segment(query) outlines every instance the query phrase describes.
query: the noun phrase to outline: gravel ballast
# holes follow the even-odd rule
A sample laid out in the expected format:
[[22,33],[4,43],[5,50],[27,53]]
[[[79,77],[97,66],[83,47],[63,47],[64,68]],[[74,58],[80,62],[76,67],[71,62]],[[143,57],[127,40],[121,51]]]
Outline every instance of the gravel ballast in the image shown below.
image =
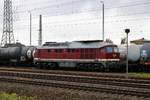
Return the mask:
[[129,96],[114,94],[103,93],[93,92],[83,91],[68,89],[57,88],[42,86],[28,85],[24,84],[14,83],[0,82],[0,92],[13,93],[15,93],[21,96],[30,96],[38,98],[36,99],[39,100],[144,100],[146,99],[141,97],[139,98],[140,97],[131,96],[127,95]]

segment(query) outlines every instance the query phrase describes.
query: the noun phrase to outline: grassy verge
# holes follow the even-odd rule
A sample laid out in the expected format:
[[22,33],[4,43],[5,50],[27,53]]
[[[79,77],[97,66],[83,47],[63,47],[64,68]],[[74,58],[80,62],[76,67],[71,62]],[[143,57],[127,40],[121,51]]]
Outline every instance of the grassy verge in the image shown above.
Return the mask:
[[146,78],[150,78],[150,73],[129,73],[130,76],[133,77]]
[[33,97],[29,97],[23,96],[18,96],[18,95],[14,93],[10,94],[4,93],[0,93],[0,100],[37,100]]

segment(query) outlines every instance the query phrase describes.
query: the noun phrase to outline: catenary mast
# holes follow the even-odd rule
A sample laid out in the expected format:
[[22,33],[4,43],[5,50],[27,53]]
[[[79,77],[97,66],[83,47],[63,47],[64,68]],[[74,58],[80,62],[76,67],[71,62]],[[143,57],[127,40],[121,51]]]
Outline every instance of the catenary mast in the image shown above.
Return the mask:
[[3,32],[1,42],[1,46],[4,46],[6,44],[16,43],[15,42],[13,31],[13,19],[12,4],[12,0],[4,0],[4,6],[3,21]]

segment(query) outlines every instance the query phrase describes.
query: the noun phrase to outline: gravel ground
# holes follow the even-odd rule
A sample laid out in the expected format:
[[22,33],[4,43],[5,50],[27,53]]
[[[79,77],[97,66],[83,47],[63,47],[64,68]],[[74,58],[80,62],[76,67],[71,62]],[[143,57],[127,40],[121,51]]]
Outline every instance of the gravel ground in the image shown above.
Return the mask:
[[0,92],[13,93],[15,93],[21,96],[32,96],[37,98],[37,100],[146,100],[143,98],[141,98],[133,96],[129,96],[113,94],[104,93],[90,92],[81,91],[77,90],[65,89],[49,87],[37,86],[21,84],[13,83],[0,82]]

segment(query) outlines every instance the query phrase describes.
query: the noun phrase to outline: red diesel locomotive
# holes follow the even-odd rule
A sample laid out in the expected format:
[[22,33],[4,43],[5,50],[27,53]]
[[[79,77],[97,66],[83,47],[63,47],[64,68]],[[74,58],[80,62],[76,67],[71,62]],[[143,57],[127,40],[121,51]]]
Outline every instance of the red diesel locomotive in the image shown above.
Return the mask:
[[109,66],[118,63],[120,58],[119,59],[119,55],[120,57],[117,45],[111,44],[113,43],[108,43],[97,40],[93,40],[95,41],[83,41],[65,42],[58,43],[54,42],[45,42],[47,43],[40,47],[39,47],[35,50],[34,57],[34,64],[37,65],[47,67],[51,67],[55,68],[60,67],[70,67],[83,68],[102,69],[103,69],[107,67],[108,70],[111,67],[118,67],[116,66]]

